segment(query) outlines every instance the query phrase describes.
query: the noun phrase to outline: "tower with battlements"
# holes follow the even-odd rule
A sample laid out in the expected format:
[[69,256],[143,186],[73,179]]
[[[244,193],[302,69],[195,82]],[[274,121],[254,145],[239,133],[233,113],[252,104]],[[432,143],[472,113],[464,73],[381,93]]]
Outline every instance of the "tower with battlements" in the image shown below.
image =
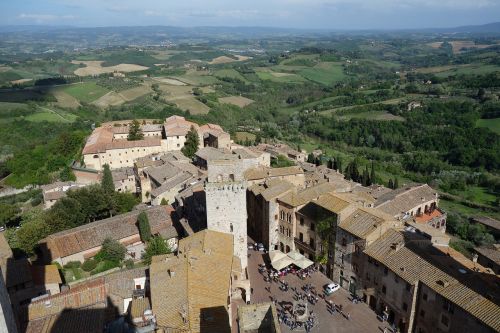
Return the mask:
[[247,184],[244,177],[244,171],[252,166],[248,160],[239,160],[222,160],[210,161],[207,168],[208,174],[207,180],[205,185],[207,224],[207,228],[210,230],[233,234],[234,238],[234,255],[240,258],[242,269],[245,270],[247,266],[247,220],[246,197]]

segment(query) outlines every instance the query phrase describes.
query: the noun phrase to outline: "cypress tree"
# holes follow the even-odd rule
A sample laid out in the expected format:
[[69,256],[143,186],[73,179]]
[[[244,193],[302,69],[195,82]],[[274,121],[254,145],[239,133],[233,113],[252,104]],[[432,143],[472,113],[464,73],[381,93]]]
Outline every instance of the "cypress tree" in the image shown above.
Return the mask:
[[315,163],[315,159],[313,154],[311,153],[308,154],[307,162],[310,163],[314,164]]
[[388,188],[393,189],[394,187],[393,181],[392,178],[390,178],[388,184]]
[[103,190],[106,194],[111,195],[114,193],[115,189],[114,183],[110,169],[109,165],[106,163],[103,167],[103,176],[101,182],[101,186]]
[[338,159],[337,164],[337,169],[341,174],[342,172],[342,162],[338,157],[337,161]]
[[371,165],[370,182],[372,184],[376,183],[375,182],[375,176],[376,178],[374,167],[374,163],[372,159]]
[[129,129],[129,133],[127,139],[130,141],[142,140],[144,137],[144,135],[140,127],[140,123],[136,120],[133,120],[133,121]]
[[138,224],[139,231],[140,237],[143,242],[148,242],[151,238],[151,230],[149,222],[148,217],[145,212],[141,212],[138,216],[137,222]]
[[363,186],[369,186],[371,184],[370,179],[369,173],[368,170],[368,166],[366,165],[364,170],[363,173],[362,178],[362,182]]
[[399,187],[398,180],[398,179],[396,176],[393,186],[393,188],[396,189]]
[[199,140],[198,134],[193,125],[190,130],[187,134],[186,139],[184,146],[181,150],[184,155],[189,158],[193,158],[197,150],[198,150]]

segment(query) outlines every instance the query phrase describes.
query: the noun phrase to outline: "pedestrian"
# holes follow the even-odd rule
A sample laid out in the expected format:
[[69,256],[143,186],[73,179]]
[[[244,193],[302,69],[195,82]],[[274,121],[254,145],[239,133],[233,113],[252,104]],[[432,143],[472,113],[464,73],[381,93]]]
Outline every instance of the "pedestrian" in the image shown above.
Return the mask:
[[348,311],[347,315],[347,319],[350,320],[350,314]]
[[251,294],[253,294],[254,289],[252,287],[251,290]]

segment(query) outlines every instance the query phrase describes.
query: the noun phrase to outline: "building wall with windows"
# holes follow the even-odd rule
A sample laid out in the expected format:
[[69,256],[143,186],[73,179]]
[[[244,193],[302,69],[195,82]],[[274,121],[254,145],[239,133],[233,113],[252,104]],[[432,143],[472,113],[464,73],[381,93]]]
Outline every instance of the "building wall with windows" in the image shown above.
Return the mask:
[[414,332],[419,333],[444,332],[464,332],[471,333],[494,332],[496,331],[485,325],[469,313],[435,292],[425,284],[421,284],[419,292],[417,296],[417,303],[415,315]]

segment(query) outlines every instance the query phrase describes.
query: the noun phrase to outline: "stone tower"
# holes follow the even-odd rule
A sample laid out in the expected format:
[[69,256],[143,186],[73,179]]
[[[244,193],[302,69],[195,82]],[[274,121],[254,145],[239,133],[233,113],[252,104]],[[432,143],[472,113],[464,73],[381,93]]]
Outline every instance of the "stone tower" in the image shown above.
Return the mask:
[[244,171],[249,167],[246,160],[217,160],[208,162],[208,177],[205,186],[206,201],[207,227],[210,230],[233,234],[234,238],[234,255],[240,258],[243,271],[247,268],[247,220],[246,197],[247,184],[243,175]]

